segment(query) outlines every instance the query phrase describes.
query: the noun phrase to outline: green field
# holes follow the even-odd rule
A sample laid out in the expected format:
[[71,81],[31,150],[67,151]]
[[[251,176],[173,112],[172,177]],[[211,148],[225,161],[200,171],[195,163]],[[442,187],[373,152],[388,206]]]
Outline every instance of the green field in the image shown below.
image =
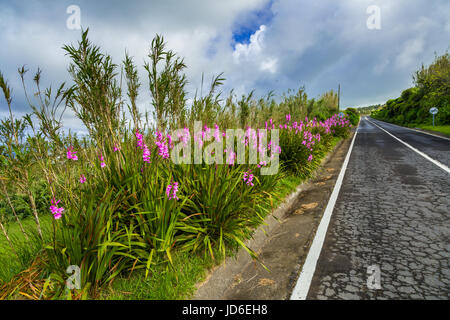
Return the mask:
[[[14,247],[17,255],[13,252],[2,231],[0,234],[0,285],[11,280],[16,275],[27,268],[28,268],[32,261],[36,256],[38,252],[42,249],[42,244],[38,239],[34,218],[30,217],[21,220],[24,229],[31,241],[26,241],[25,237],[21,231],[18,223],[14,221],[4,225],[5,227]],[[52,219],[50,215],[44,215],[40,217],[41,226],[45,235],[51,235],[51,229]]]
[[417,125],[413,127],[415,127],[426,130],[439,132],[450,136],[450,125],[433,126],[431,125]]

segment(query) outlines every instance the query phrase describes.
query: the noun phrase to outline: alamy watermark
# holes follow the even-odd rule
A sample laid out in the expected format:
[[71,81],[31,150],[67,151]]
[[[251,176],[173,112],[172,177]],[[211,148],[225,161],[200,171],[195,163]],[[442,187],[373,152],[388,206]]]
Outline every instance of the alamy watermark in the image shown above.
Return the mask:
[[66,281],[66,287],[70,290],[76,289],[79,290],[81,289],[81,274],[80,267],[76,265],[71,265],[66,269],[66,273],[70,275]]
[[79,6],[77,5],[71,5],[67,7],[66,12],[66,13],[71,15],[66,19],[66,25],[69,30],[80,30],[81,28],[81,10]]
[[367,281],[367,288],[373,290],[377,290],[381,289],[381,274],[380,267],[377,265],[371,265],[367,267],[367,272],[368,276]]
[[375,5],[371,5],[366,9],[366,13],[370,15],[367,19],[366,24],[368,29],[371,30],[380,30],[381,28],[381,10],[379,6]]

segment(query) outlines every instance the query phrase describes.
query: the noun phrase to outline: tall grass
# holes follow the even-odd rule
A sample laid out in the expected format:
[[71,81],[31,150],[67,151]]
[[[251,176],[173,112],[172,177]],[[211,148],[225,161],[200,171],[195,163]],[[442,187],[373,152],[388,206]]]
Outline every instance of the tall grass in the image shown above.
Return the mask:
[[[274,200],[279,196],[278,183],[287,173],[307,178],[317,165],[319,160],[330,148],[333,137],[347,137],[350,125],[348,119],[335,116],[334,93],[327,93],[318,100],[309,101],[303,89],[276,104],[271,93],[266,97],[256,101],[253,92],[236,101],[233,92],[223,103],[219,89],[224,80],[221,74],[214,77],[207,95],[196,95],[190,108],[186,104],[184,61],[173,52],[166,50],[163,38],[157,35],[152,42],[145,68],[148,75],[148,89],[152,96],[153,120],[139,112],[136,103],[141,85],[132,57],[126,54],[123,64],[127,89],[123,89],[117,81],[119,66],[113,63],[112,58],[90,42],[86,29],[77,45],[68,45],[63,48],[72,61],[68,69],[74,85],[67,88],[63,83],[55,93],[49,88],[43,91],[40,87],[40,69],[34,77],[37,101],[28,99],[33,114],[18,120],[12,116],[1,121],[0,134],[2,143],[0,177],[10,184],[3,196],[8,202],[8,195],[23,192],[27,195],[36,227],[29,240],[39,238],[35,245],[25,249],[25,243],[10,239],[9,244],[16,252],[18,266],[13,270],[0,269],[0,278],[5,282],[13,279],[12,273],[23,271],[14,282],[32,274],[41,278],[39,298],[84,297],[97,297],[101,289],[118,277],[123,277],[141,268],[146,278],[155,276],[162,266],[176,268],[173,256],[200,252],[213,260],[222,258],[230,248],[242,247],[257,260],[257,254],[244,244],[269,211]],[[195,138],[186,143],[189,147],[209,141],[195,136],[194,120],[201,120],[202,126],[201,135],[216,141],[226,137],[226,128],[241,127],[246,133],[233,146],[246,146],[245,158],[249,157],[250,149],[256,150],[258,139],[251,127],[267,128],[269,137],[274,129],[281,130],[279,146],[274,140],[259,146],[273,155],[280,153],[282,171],[273,175],[261,175],[259,171],[267,165],[261,157],[257,163],[246,164],[236,161],[235,154],[228,150],[224,159],[216,163],[175,164],[170,157],[176,136],[174,130],[183,127],[184,135]],[[80,139],[75,135],[63,133],[61,119],[66,107],[71,108],[87,129],[90,136]],[[70,293],[66,289],[67,268],[73,264],[81,269],[81,289]],[[9,107],[12,102],[8,83],[2,78],[1,85]],[[50,228],[44,230],[40,224],[43,214],[52,214]],[[45,186],[45,192],[36,193],[35,177]],[[10,297],[17,287],[5,285]],[[46,207],[38,207],[36,199],[46,201]],[[24,84],[26,71],[23,67],[19,72]],[[319,118],[300,120],[315,113]],[[34,133],[25,137],[27,127]],[[211,156],[216,157],[220,150],[213,150]],[[29,297],[36,297],[35,291],[27,293]],[[12,201],[9,208],[15,213]],[[183,152],[183,157],[194,157]]]

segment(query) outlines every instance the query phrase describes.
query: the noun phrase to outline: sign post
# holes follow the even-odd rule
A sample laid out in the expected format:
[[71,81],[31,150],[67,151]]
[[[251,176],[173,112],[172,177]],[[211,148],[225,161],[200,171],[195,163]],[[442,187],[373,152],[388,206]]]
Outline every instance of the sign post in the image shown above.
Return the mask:
[[438,112],[438,108],[434,107],[433,107],[431,108],[430,108],[429,112],[431,113],[433,118],[432,117],[433,121],[432,119],[433,123],[433,128],[434,126],[434,122],[435,114],[439,113]]

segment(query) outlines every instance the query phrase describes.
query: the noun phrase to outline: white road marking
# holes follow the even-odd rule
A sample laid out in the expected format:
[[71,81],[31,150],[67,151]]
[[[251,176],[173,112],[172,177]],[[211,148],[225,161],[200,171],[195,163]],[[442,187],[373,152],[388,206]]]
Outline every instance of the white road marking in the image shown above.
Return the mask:
[[295,287],[291,295],[290,300],[305,300],[307,296],[316,267],[323,245],[333,210],[338,196],[349,160],[358,130],[357,128],[352,140],[351,144],[341,169],[335,185],[316,233],[299,277]]
[[[448,138],[434,134],[427,132],[415,129],[410,128],[397,125],[396,124],[388,123],[388,124],[399,127],[403,129],[406,129],[421,133],[425,134],[439,138],[447,140],[450,140],[450,138]],[[367,117],[366,120],[368,120]]]
[[366,121],[368,121],[376,126],[397,140],[417,153],[423,157],[436,165],[448,173],[450,173],[450,169],[445,165],[436,160],[433,159],[424,153],[413,147],[409,144],[398,138],[392,134],[375,123],[369,120]]

